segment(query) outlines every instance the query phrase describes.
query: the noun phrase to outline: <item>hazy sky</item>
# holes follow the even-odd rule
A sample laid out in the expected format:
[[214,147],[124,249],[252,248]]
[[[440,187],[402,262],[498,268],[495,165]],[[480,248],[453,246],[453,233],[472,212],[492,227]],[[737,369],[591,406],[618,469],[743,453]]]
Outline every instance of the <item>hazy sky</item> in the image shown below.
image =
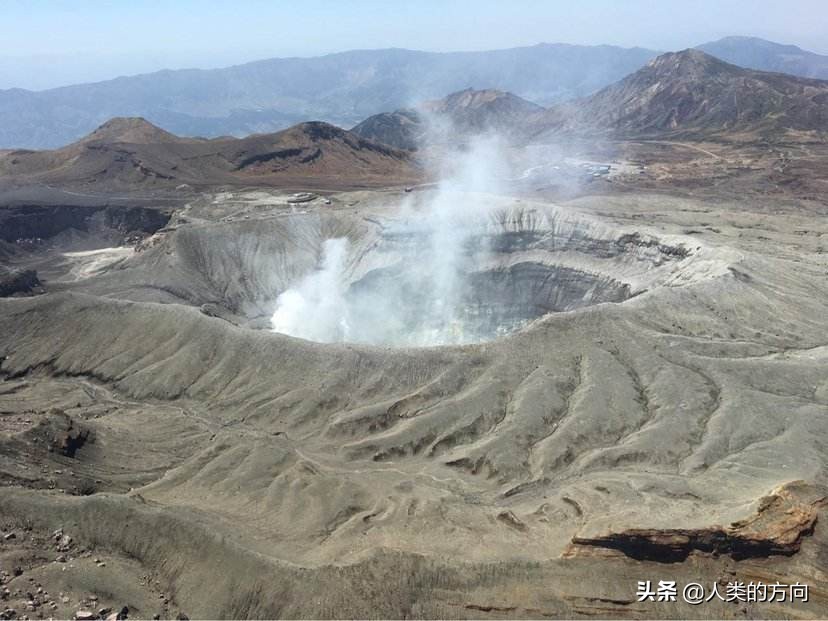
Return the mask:
[[638,46],[662,50],[683,49],[732,34],[757,36],[828,54],[828,0],[409,0],[299,0],[285,1],[225,0],[119,0],[0,0],[0,88],[20,87],[36,89],[170,68],[211,68],[276,56],[311,56],[352,49],[395,47],[436,51],[495,49],[549,42]]

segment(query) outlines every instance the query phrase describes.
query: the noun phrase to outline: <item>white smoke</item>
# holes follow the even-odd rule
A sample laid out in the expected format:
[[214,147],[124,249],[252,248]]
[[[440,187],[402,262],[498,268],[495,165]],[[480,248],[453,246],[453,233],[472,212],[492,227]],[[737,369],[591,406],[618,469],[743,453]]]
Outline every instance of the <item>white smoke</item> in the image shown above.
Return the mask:
[[429,330],[420,336],[425,342],[414,343],[424,345],[458,343],[474,339],[465,329],[462,319],[464,312],[462,297],[466,285],[469,257],[466,247],[472,236],[486,223],[488,212],[486,197],[481,194],[497,193],[502,172],[501,142],[495,135],[473,137],[463,151],[450,153],[446,157],[450,174],[440,181],[437,192],[427,206],[424,219],[429,245],[429,251],[424,265],[429,277],[426,285],[430,293],[430,303],[426,307],[430,312],[428,319]]
[[276,309],[271,320],[272,329],[277,332],[319,342],[332,342],[348,340],[348,308],[345,298],[344,271],[347,257],[348,243],[346,238],[337,238],[324,241],[321,266],[299,282],[297,286],[284,292],[277,298]]
[[500,180],[507,176],[503,167],[502,142],[493,136],[472,138],[461,150],[445,154],[442,160],[446,174],[425,203],[415,208],[404,203],[399,209],[400,218],[385,231],[390,236],[415,240],[388,273],[367,274],[370,278],[358,283],[348,283],[348,242],[343,238],[325,240],[320,266],[278,297],[272,320],[272,330],[286,334],[320,342],[349,341],[396,345],[421,346],[465,343],[482,339],[468,324],[469,310],[464,299],[469,288],[468,275],[486,249],[481,232],[489,221],[490,195],[498,192]]

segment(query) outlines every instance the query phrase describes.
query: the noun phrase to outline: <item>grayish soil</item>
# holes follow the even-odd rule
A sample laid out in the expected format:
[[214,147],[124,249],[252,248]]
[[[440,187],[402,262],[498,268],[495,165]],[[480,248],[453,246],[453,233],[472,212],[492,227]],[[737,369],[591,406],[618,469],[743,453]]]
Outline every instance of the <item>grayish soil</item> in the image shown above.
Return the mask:
[[[488,307],[526,314],[524,328],[486,343],[430,348],[311,343],[266,330],[278,294],[315,266],[324,239],[345,236],[351,243],[349,283],[392,265],[395,249],[389,238],[402,192],[342,193],[298,208],[271,191],[196,196],[162,228],[126,244],[118,227],[62,232],[41,243],[0,245],[0,256],[11,269],[36,269],[46,293],[0,300],[0,526],[16,538],[0,541],[0,569],[22,568],[21,576],[4,578],[17,612],[25,611],[27,584],[70,598],[55,611],[42,602],[28,616],[69,615],[96,595],[100,607],[129,606],[135,616],[187,614],[192,617],[824,617],[828,612],[828,538],[823,520],[795,532],[794,545],[736,559],[734,554],[689,550],[682,561],[664,563],[658,552],[573,551],[572,540],[647,528],[659,534],[681,529],[705,533],[767,511],[762,498],[787,485],[802,502],[779,518],[784,526],[803,507],[823,507],[828,435],[828,263],[824,222],[769,207],[632,193],[585,197],[558,204],[472,195],[467,200],[495,205],[478,229],[496,248],[475,264],[483,284],[519,264],[524,285],[512,290],[484,285]],[[636,580],[695,582],[763,580],[812,585],[809,603],[750,604],[715,601],[697,606],[635,601]],[[787,536],[772,522],[753,533],[759,547]],[[67,434],[84,440],[71,457],[56,442]],[[61,553],[51,533],[61,527],[73,542]]]

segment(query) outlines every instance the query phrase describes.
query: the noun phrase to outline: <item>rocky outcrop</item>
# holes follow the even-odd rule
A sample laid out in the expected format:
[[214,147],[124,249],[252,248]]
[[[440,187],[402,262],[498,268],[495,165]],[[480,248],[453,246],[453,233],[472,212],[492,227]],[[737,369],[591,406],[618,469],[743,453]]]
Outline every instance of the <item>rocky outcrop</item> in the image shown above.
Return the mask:
[[72,230],[124,238],[132,236],[144,236],[154,233],[165,226],[169,222],[170,214],[162,210],[142,207],[132,207],[69,205],[20,205],[0,208],[0,240],[21,245],[33,245],[56,236],[65,231]]
[[811,486],[800,481],[784,485],[760,500],[755,515],[728,525],[697,529],[628,529],[592,537],[574,537],[562,557],[605,556],[626,556],[634,559],[661,562],[681,562],[692,554],[728,555],[737,560],[778,555],[790,556],[798,552],[803,538],[812,533],[817,521],[820,508],[828,505],[828,490]]
[[56,413],[63,415],[67,420],[67,427],[65,431],[60,433],[54,438],[50,449],[67,457],[74,458],[78,450],[83,447],[90,438],[90,430],[76,427],[73,420],[67,416],[61,410]]
[[425,121],[416,110],[403,109],[392,112],[382,113],[369,117],[351,129],[353,133],[363,138],[391,146],[395,148],[407,150],[416,150],[425,130]]
[[0,297],[7,297],[24,295],[33,295],[42,292],[42,284],[34,270],[14,271],[10,271],[0,268]]

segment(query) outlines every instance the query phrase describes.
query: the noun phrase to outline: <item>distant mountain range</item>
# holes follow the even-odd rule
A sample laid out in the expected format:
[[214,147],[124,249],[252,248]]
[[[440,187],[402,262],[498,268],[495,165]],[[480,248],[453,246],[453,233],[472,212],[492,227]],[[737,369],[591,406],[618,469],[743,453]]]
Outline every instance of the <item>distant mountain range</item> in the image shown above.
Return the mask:
[[346,52],[319,57],[265,60],[222,69],[165,71],[37,92],[16,89],[0,91],[0,147],[52,148],[80,138],[112,116],[140,116],[176,134],[209,136],[236,135],[273,131],[303,120],[324,120],[347,128],[372,115],[468,88],[499,88],[544,105],[589,94],[632,72],[657,55],[656,51],[637,48],[540,44],[535,46],[483,52],[434,53],[394,49]]
[[[140,116],[177,135],[210,137],[270,132],[307,120],[323,120],[348,128],[375,114],[411,108],[415,103],[444,97],[450,93],[472,88],[507,92],[535,104],[551,106],[590,95],[640,69],[660,53],[649,49],[553,44],[541,44],[536,46],[484,52],[434,53],[395,49],[347,52],[314,58],[293,58],[265,60],[222,69],[166,71],[35,92],[20,89],[0,90],[0,148],[55,148],[77,140],[111,118]],[[828,57],[754,38],[729,37],[699,48],[734,64],[759,70],[782,71],[807,77],[828,77]]]
[[[824,140],[828,126],[828,81],[741,68],[715,58],[698,49],[660,55],[635,72],[592,95],[545,109],[513,94],[496,90],[465,90],[407,109],[371,116],[350,131],[322,122],[305,122],[279,132],[246,137],[186,138],[170,133],[141,118],[114,118],[74,143],[55,150],[0,150],[0,180],[11,187],[46,185],[81,187],[99,192],[140,187],[174,188],[179,185],[266,184],[346,182],[366,186],[408,182],[420,178],[422,171],[409,150],[426,141],[457,142],[492,128],[522,143],[553,141],[563,136],[629,139],[706,139],[735,141]],[[449,129],[435,138],[434,125]]]
[[56,150],[15,150],[0,152],[0,180],[12,186],[47,185],[80,187],[97,192],[139,188],[174,188],[181,184],[195,185],[248,184],[285,184],[298,179],[301,183],[335,181],[339,184],[387,185],[392,178],[404,182],[418,178],[419,170],[407,152],[370,142],[336,126],[320,122],[306,122],[276,133],[256,135],[240,139],[234,138],[199,139],[179,137],[157,127],[142,118],[114,118],[81,140]]
[[828,79],[828,56],[812,53],[793,45],[784,45],[753,37],[743,37],[733,36],[699,46],[696,48],[722,60],[746,68],[764,71],[780,72],[803,77],[819,79]]
[[697,49],[660,55],[637,71],[592,95],[544,109],[511,93],[493,90],[466,90],[411,108],[371,116],[351,130],[356,134],[373,141],[404,149],[461,141],[470,135],[493,129],[517,143],[554,141],[566,135],[576,137],[600,136],[624,139],[658,138],[712,139],[734,141],[793,139],[821,139],[828,131],[828,82],[783,74],[745,69],[720,60]]

